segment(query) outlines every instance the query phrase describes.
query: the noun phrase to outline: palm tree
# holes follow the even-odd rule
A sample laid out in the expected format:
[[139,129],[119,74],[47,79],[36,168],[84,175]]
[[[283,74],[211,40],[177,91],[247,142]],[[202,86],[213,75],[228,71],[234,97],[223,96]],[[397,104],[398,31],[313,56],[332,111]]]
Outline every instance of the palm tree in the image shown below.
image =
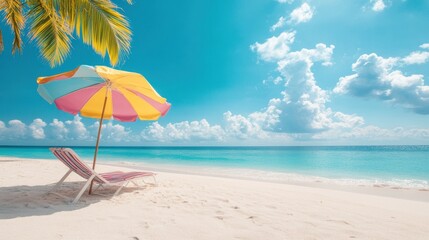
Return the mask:
[[[50,63],[51,67],[61,64],[70,51],[70,40],[74,34],[78,37],[82,39],[84,43],[91,45],[95,52],[103,56],[107,53],[112,65],[116,65],[121,57],[129,52],[131,37],[131,33],[128,22],[122,14],[118,11],[118,7],[109,0],[0,0],[0,12],[4,13],[4,18],[14,34],[12,53],[22,50],[22,33],[25,29],[26,22],[29,22],[29,34],[30,39],[35,41],[40,50],[42,56]],[[0,30],[0,53],[4,47],[1,29]],[[127,0],[129,4],[132,1]]]

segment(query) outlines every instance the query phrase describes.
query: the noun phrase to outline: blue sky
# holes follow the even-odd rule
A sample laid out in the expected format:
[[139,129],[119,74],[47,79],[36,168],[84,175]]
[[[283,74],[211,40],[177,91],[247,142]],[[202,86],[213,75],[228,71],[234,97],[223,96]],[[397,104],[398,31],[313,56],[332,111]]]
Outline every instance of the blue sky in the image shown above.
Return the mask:
[[[142,73],[161,94],[173,105],[167,116],[156,122],[143,122],[125,123],[106,120],[101,145],[351,145],[374,144],[429,144],[429,31],[429,1],[371,0],[349,1],[332,0],[316,1],[285,0],[225,1],[193,0],[181,1],[167,0],[162,2],[150,1],[136,1],[130,6],[124,1],[117,2],[130,22],[133,33],[131,52],[117,68]],[[0,145],[94,145],[98,122],[62,112],[43,100],[37,93],[36,78],[71,70],[82,64],[109,66],[109,62],[96,54],[78,39],[73,40],[73,51],[62,66],[51,68],[41,57],[34,43],[25,38],[23,54],[11,55],[12,36],[4,21],[0,25],[4,35],[5,49],[0,56],[1,85],[0,94]]]

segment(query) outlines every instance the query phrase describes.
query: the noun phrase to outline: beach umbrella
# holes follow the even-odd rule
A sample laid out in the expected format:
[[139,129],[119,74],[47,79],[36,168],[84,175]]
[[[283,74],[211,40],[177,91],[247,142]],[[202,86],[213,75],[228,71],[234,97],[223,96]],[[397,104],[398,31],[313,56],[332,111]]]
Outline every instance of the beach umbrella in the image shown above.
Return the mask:
[[71,71],[51,76],[37,78],[38,87],[37,92],[50,104],[55,103],[58,109],[75,115],[79,113],[81,116],[99,119],[99,125],[93,163],[93,170],[95,168],[103,119],[113,119],[125,122],[132,122],[138,119],[143,120],[156,120],[167,113],[171,105],[167,102],[165,98],[161,97],[145,78],[140,74],[132,72],[123,71],[103,66],[93,66],[82,65]]

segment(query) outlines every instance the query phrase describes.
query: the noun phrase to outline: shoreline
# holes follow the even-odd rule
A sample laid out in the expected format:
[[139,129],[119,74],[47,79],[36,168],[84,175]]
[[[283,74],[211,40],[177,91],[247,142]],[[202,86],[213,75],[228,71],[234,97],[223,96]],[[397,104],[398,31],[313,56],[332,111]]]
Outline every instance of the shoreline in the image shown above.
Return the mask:
[[[398,184],[389,184],[389,181],[364,179],[335,179],[291,173],[277,172],[251,169],[239,168],[215,167],[209,166],[205,167],[201,166],[189,166],[165,164],[153,164],[141,162],[117,161],[105,161],[97,163],[97,166],[109,166],[136,169],[143,171],[149,171],[161,173],[168,173],[201,176],[232,179],[291,185],[315,188],[334,190],[379,196],[418,201],[429,202],[429,185],[426,187],[402,186]],[[15,157],[6,157],[0,156],[0,162],[5,159],[24,161],[28,160],[33,161],[58,161],[55,159],[34,159]]]
[[[212,167],[185,166],[169,165],[157,165],[144,163],[126,162],[111,162],[103,162],[103,165],[133,168],[158,172],[202,176],[243,180],[261,182],[301,186],[305,187],[327,189],[380,196],[426,202],[429,202],[429,187],[406,187],[387,184],[383,182],[374,182],[370,180],[357,184],[353,182],[354,179],[333,179],[315,176],[309,176],[293,173],[275,172],[259,170],[238,168]],[[276,174],[276,177],[267,178],[267,175]]]
[[[127,147],[108,147],[99,155],[100,163],[115,165],[133,166],[138,165],[158,171],[178,172],[188,174],[196,174],[224,177],[256,180],[305,185],[333,185],[342,188],[359,186],[364,187],[368,186],[386,189],[414,189],[422,191],[429,191],[429,166],[425,160],[429,149],[426,145],[422,146],[411,145],[406,147],[402,146],[366,146],[362,147],[354,146],[335,147],[313,146],[309,148],[285,147],[245,147],[246,152],[234,147],[228,147],[229,150],[212,150],[219,148],[209,147],[160,147],[147,147],[143,150],[139,148]],[[1,155],[28,158],[54,158],[49,150],[44,147],[38,148],[29,148],[13,149],[5,148]],[[93,153],[88,147],[75,149],[84,160],[92,161]],[[299,150],[283,150],[285,149],[301,149]]]

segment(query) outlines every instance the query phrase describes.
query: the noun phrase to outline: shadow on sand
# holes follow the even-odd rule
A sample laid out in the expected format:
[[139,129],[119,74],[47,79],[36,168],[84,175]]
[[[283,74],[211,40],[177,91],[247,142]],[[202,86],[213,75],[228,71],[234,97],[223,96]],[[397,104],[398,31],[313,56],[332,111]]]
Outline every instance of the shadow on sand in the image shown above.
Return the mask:
[[[72,199],[75,197],[85,182],[67,182],[62,185],[60,189],[56,190],[57,193],[70,197],[70,199],[63,198],[54,194],[47,193],[53,188],[54,184],[30,186],[23,185],[19,186],[4,187],[0,187],[0,219],[11,219],[20,217],[35,216],[50,215],[58,212],[71,211],[87,207],[92,204],[105,200],[111,199],[116,189],[115,187],[110,187],[98,190],[95,194],[88,195],[88,191],[85,192],[77,204],[71,204]],[[119,195],[139,189],[141,190],[146,187],[130,187],[123,188]]]

